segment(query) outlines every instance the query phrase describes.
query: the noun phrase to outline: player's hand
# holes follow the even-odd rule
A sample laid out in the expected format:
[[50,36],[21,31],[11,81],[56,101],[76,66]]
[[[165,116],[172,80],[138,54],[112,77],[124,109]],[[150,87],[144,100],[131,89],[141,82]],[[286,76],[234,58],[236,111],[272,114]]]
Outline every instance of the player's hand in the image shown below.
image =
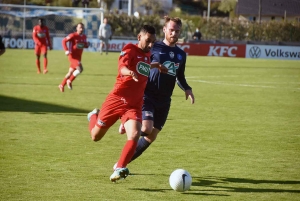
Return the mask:
[[53,49],[52,45],[50,45],[49,48],[51,51]]
[[191,104],[194,104],[195,100],[194,96],[192,92],[192,90],[186,90],[185,93],[186,97],[186,101],[189,97],[191,101]]
[[168,68],[167,68],[163,65],[157,62],[153,63],[151,63],[151,68],[158,68],[158,70],[162,73],[168,73]]
[[138,82],[138,78],[137,74],[133,71],[131,71],[130,70],[129,75],[132,76],[132,79],[137,82]]
[[65,55],[67,55],[67,56],[71,53],[69,51],[65,51]]

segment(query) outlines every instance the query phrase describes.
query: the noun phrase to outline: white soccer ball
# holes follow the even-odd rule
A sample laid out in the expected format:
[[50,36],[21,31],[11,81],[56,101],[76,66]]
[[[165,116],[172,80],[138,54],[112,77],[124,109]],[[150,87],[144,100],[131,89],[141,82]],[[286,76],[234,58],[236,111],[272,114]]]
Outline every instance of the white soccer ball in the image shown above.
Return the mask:
[[192,178],[188,171],[187,171],[183,169],[176,169],[176,170],[172,172],[169,178],[169,182],[172,189],[179,192],[183,192],[189,190],[192,183]]

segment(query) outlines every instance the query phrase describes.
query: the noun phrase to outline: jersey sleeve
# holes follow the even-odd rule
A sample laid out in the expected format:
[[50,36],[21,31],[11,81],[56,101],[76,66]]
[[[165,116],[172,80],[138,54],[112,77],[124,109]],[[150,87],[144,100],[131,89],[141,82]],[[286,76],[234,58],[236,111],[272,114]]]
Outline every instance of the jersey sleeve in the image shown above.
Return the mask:
[[32,37],[35,44],[37,44],[39,42],[37,36],[37,31],[35,26],[33,29]]
[[122,50],[119,57],[118,66],[118,71],[121,75],[120,70],[124,67],[128,67],[126,68],[130,69],[131,59],[133,54],[134,56],[134,49],[132,48],[132,44],[129,44],[125,46]]
[[72,39],[74,35],[72,34],[70,34],[62,40],[62,45],[64,50],[67,51],[69,50],[67,46],[67,41],[68,43],[71,39],[72,41]]
[[102,23],[99,27],[99,33],[98,34],[100,38],[102,35],[102,30],[103,28]]
[[157,45],[154,45],[152,49],[151,50],[151,56],[150,57],[151,63],[159,62],[160,63],[159,55],[159,51],[160,51]]
[[186,90],[191,90],[192,88],[188,85],[186,80],[185,77],[185,72],[186,58],[186,54],[187,53],[183,52],[184,56],[183,54],[183,60],[179,67],[176,78],[177,83],[180,88],[185,91]]
[[51,47],[51,42],[49,32],[49,30],[50,29],[46,28],[46,37],[48,42],[48,46]]

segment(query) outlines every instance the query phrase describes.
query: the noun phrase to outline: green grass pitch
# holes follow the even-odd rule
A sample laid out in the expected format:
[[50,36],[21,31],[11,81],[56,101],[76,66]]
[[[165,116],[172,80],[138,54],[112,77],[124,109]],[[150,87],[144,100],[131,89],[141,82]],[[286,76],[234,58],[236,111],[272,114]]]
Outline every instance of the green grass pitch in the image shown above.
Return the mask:
[[[63,51],[52,51],[48,52],[49,64],[49,74],[36,74],[34,50],[8,50],[0,59],[0,200],[52,201],[57,200],[68,201],[96,200],[119,201],[208,201],[215,200],[234,201],[299,200],[300,194],[300,61],[264,60],[188,56],[186,71],[187,82],[192,86],[196,101],[193,106],[189,100],[185,100],[184,93],[176,86],[173,94],[171,110],[166,125],[156,141],[139,159],[128,165],[132,175],[114,184],[110,182],[109,177],[112,173],[112,167],[118,159],[126,139],[125,135],[118,134],[119,123],[115,124],[101,141],[96,143],[91,140],[88,131],[87,113],[96,107],[100,107],[104,99],[114,84],[117,71],[117,62],[119,53],[110,53],[106,56],[98,53],[84,52],[82,61],[84,68],[83,74],[74,81],[72,92],[66,86],[64,94],[57,87],[67,72],[69,64]],[[168,181],[170,173],[177,168],[187,169],[193,177],[192,189],[184,193],[175,192],[170,187]]]

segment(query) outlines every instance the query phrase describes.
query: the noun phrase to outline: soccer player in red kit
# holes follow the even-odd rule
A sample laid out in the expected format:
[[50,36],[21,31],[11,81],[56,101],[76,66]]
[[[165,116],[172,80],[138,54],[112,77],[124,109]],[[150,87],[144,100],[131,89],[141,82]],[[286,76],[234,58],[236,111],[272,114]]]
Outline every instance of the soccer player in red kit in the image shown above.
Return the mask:
[[43,73],[45,74],[48,72],[47,67],[48,62],[47,57],[47,46],[49,46],[49,49],[52,50],[52,47],[50,39],[48,27],[46,26],[45,25],[45,20],[41,18],[38,21],[38,25],[34,26],[32,35],[35,45],[36,62],[37,70],[38,70],[37,73],[40,74],[40,55],[43,54],[44,60],[44,68]]
[[[59,86],[60,91],[64,93],[64,87],[67,83],[68,88],[72,90],[72,81],[83,71],[83,67],[81,63],[81,59],[83,51],[83,49],[88,47],[89,46],[89,42],[87,42],[87,38],[85,34],[83,34],[84,28],[84,27],[83,23],[78,23],[76,27],[76,32],[70,34],[66,37],[63,39],[62,44],[65,51],[65,53],[68,57],[70,62],[70,67],[68,72],[62,82]],[[68,47],[67,45],[68,42]]]
[[113,90],[109,93],[100,110],[95,109],[88,114],[89,128],[92,140],[97,141],[101,140],[110,127],[119,119],[121,120],[125,127],[127,132],[127,141],[123,149],[115,170],[113,174],[110,176],[110,180],[114,182],[122,178],[126,178],[130,172],[126,167],[131,158],[134,153],[140,135],[142,116],[142,107],[144,90],[148,79],[149,73],[151,68],[157,68],[162,72],[167,72],[167,68],[158,63],[150,64],[150,50],[156,39],[154,27],[147,25],[143,25],[137,37],[138,39],[138,44],[128,44],[124,46],[119,57],[118,66],[118,73]]

